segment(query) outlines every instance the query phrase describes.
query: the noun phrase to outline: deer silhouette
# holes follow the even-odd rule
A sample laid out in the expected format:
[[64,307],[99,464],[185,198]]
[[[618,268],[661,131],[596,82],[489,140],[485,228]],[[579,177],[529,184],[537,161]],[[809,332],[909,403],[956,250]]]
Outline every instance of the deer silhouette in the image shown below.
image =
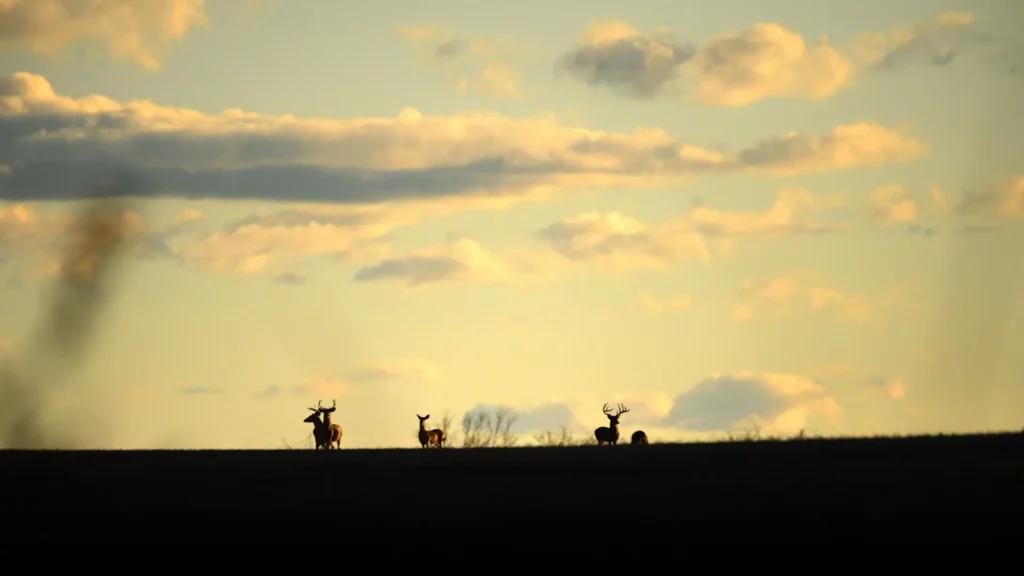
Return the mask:
[[320,408],[307,407],[313,413],[306,417],[303,421],[314,425],[314,429],[313,433],[315,442],[315,450],[326,449],[326,445],[330,440],[330,429],[326,427],[320,417],[322,409]]
[[618,428],[619,416],[630,411],[622,404],[618,404],[618,410],[615,414],[611,414],[607,402],[603,407],[603,413],[608,417],[610,426],[597,428],[594,432],[598,445],[607,444],[612,445],[616,444],[620,436]]
[[342,436],[342,426],[332,423],[332,414],[336,409],[336,400],[332,400],[332,407],[328,408],[321,407],[318,401],[318,406],[324,415],[324,421],[323,426],[326,431],[325,436],[327,436],[327,449],[339,449]]
[[425,421],[429,419],[430,415],[424,416],[417,415],[420,425],[418,435],[422,449],[435,444],[439,449],[444,446],[446,439],[446,435],[444,431],[440,429],[426,430]]
[[644,431],[640,430],[636,430],[631,436],[631,445],[647,445],[649,444],[647,436]]

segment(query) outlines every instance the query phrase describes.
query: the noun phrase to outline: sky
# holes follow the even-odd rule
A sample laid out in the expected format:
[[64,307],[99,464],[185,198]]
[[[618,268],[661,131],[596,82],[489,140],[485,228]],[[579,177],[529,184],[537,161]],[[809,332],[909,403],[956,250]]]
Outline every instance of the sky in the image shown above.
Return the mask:
[[[1024,315],[1024,291],[1018,278],[1024,243],[1024,115],[1024,47],[1017,30],[1024,12],[1019,2],[926,0],[834,2],[525,0],[513,3],[307,0],[3,0],[0,7],[0,350],[6,372],[5,440],[22,421],[96,448],[272,448],[309,442],[308,406],[335,400],[346,447],[416,447],[417,414],[440,417],[503,407],[518,415],[512,430],[528,445],[535,433],[564,427],[584,437],[607,422],[601,406],[623,402],[622,435],[642,428],[655,441],[701,440],[755,429],[770,435],[850,436],[1022,429],[1024,419]],[[67,294],[88,294],[96,308],[77,357],[59,351]],[[91,198],[114,241],[76,253],[86,198]],[[130,193],[122,204],[109,199],[111,189]]]

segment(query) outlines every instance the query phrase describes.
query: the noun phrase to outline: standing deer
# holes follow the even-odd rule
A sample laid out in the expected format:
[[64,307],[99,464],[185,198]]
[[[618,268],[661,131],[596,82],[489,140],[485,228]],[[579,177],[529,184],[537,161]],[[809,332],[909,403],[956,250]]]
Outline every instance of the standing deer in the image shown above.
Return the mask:
[[303,422],[311,423],[315,426],[313,432],[315,443],[315,450],[326,449],[326,446],[330,439],[330,431],[329,427],[325,426],[320,417],[322,409],[320,408],[307,407],[313,413],[305,418]]
[[332,407],[328,408],[321,407],[318,401],[318,406],[324,415],[324,427],[327,432],[325,435],[328,437],[326,444],[328,449],[340,449],[340,444],[342,436],[342,427],[337,424],[333,424],[331,420],[331,415],[336,409],[336,400],[332,400]]
[[420,425],[418,434],[419,440],[421,444],[421,448],[425,448],[431,445],[436,445],[439,449],[444,446],[446,439],[446,435],[444,431],[440,429],[426,430],[425,421],[429,419],[430,415],[424,416],[417,415]]
[[647,445],[649,444],[647,436],[643,430],[637,430],[632,434],[631,439],[631,445]]
[[619,429],[618,431],[619,417],[623,414],[630,411],[622,404],[618,404],[618,410],[615,414],[611,414],[607,402],[603,407],[603,412],[608,418],[610,423],[610,427],[600,427],[596,429],[594,433],[599,446],[605,443],[611,445],[615,445],[619,438]]

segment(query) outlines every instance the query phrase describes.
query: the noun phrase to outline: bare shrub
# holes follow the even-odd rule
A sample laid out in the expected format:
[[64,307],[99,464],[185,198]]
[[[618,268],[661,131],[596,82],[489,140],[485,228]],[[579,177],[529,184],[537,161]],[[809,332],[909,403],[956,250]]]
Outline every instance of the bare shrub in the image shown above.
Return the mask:
[[440,422],[440,428],[444,433],[448,444],[455,444],[457,440],[458,434],[454,427],[455,416],[446,410]]
[[550,431],[541,432],[533,435],[534,439],[539,446],[575,446],[580,442],[566,426],[562,426],[560,434],[556,434]]
[[517,418],[514,413],[506,408],[497,408],[492,414],[482,409],[468,412],[463,416],[462,425],[462,447],[467,448],[490,447],[512,447],[519,441],[518,436],[509,431]]

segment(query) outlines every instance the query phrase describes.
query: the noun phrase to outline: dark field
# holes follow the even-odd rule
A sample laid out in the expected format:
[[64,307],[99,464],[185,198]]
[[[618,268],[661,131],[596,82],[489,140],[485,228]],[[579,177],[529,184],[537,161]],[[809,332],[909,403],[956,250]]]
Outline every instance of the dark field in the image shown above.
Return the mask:
[[793,526],[805,533],[796,539],[819,537],[831,530],[868,533],[899,528],[911,535],[942,525],[955,532],[991,524],[1019,526],[1024,476],[1024,434],[833,440],[801,440],[602,447],[299,451],[160,451],[0,452],[4,522],[31,524],[59,516],[98,520],[103,526],[159,519],[163,526],[191,526],[190,530],[244,530],[273,524],[306,534],[315,519],[327,520],[337,533],[392,532],[418,525],[440,527],[448,534],[532,526],[536,536],[584,542],[598,526],[645,535],[674,532],[704,535],[706,539],[739,537],[747,530],[763,531]]

